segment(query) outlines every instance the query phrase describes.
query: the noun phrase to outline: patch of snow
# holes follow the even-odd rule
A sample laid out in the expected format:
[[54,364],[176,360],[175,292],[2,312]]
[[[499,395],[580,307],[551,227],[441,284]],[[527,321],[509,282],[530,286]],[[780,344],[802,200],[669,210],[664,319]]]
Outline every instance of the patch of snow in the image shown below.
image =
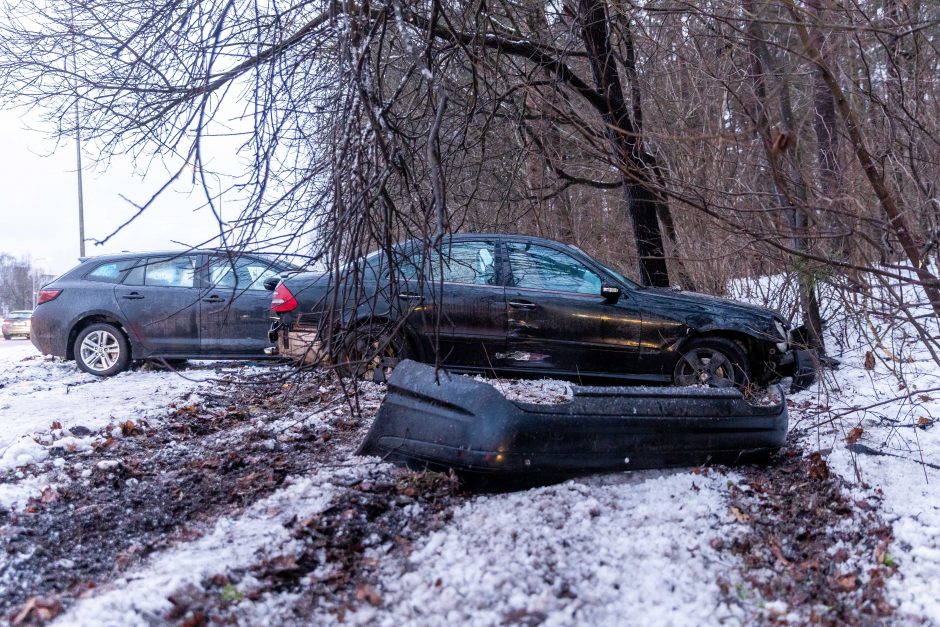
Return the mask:
[[548,379],[522,380],[498,378],[494,379],[487,379],[478,375],[473,377],[474,380],[491,385],[510,401],[517,402],[539,404],[557,404],[570,402],[573,397],[573,389],[571,383],[564,381]]
[[[135,422],[166,414],[169,404],[203,388],[207,380],[216,378],[225,371],[214,369],[195,374],[187,369],[184,377],[169,371],[129,371],[110,378],[100,378],[84,373],[72,362],[41,356],[31,344],[17,351],[4,350],[0,355],[0,471],[38,462],[48,458],[48,451],[40,444],[32,441],[37,433],[52,433],[81,426],[88,431],[80,431],[85,436],[111,423],[118,423],[130,419]],[[92,441],[86,437],[58,439],[53,446],[72,447],[86,451]],[[52,428],[54,423],[61,425],[59,429]]]
[[682,470],[635,472],[581,479],[516,493],[481,496],[457,510],[451,523],[416,546],[403,569],[386,567],[378,590],[383,600],[382,608],[363,607],[345,617],[347,623],[384,625],[423,624],[495,625],[537,622],[541,624],[698,625],[733,620],[739,610],[722,602],[717,579],[738,567],[711,547],[711,540],[735,526],[722,497],[730,476],[714,472],[705,477]]
[[323,476],[297,480],[274,494],[254,504],[238,517],[219,519],[210,532],[198,540],[161,552],[144,567],[124,575],[122,579],[102,587],[94,597],[81,600],[53,624],[60,625],[147,625],[165,615],[173,607],[167,596],[188,585],[199,585],[203,578],[232,569],[249,566],[268,556],[276,556],[294,547],[299,542],[292,538],[285,524],[294,516],[311,516],[323,511],[330,504],[334,488]]

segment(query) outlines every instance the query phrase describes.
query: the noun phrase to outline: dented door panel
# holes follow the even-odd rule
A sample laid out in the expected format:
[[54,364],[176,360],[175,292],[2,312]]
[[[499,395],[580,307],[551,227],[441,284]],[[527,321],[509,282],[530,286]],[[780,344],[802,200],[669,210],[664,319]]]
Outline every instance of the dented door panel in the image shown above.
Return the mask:
[[592,375],[616,372],[624,375],[639,372],[636,368],[639,332],[642,321],[639,314],[629,302],[606,303],[601,296],[514,288],[506,288],[508,334],[507,351],[500,354],[498,364],[505,369],[553,372],[562,371]]

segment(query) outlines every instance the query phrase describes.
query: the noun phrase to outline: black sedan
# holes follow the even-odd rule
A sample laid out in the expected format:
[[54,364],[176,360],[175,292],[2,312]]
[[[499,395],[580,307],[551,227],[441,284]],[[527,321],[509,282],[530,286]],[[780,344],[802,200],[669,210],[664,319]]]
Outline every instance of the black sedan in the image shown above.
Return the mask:
[[302,273],[284,279],[275,289],[272,308],[280,316],[268,336],[282,354],[311,361],[327,360],[352,372],[380,378],[402,356],[433,363],[437,360],[449,370],[511,376],[561,377],[580,382],[705,384],[720,387],[762,385],[793,373],[796,353],[790,345],[789,323],[774,311],[715,297],[673,290],[642,287],[574,247],[546,239],[506,234],[459,234],[446,239],[438,248],[414,240],[396,246],[390,255],[377,251],[344,271],[330,274]]
[[292,268],[289,264],[260,255],[234,255],[224,251],[197,250],[111,255],[84,259],[79,265],[47,285],[39,292],[38,305],[32,316],[31,341],[42,353],[75,360],[82,369],[94,375],[109,376],[123,371],[135,360],[163,358],[167,360],[265,358],[264,349],[270,347],[266,335],[270,321],[270,293],[263,287],[266,280]]

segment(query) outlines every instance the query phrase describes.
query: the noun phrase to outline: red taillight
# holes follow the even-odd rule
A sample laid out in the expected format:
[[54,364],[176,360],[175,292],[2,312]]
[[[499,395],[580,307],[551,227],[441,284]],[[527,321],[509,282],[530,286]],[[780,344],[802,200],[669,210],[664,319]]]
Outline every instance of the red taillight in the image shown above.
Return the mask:
[[45,303],[55,299],[61,294],[62,290],[44,289],[39,292],[38,296],[37,305]]
[[277,313],[285,313],[294,310],[297,306],[297,302],[293,295],[283,282],[277,285],[273,295],[271,309]]

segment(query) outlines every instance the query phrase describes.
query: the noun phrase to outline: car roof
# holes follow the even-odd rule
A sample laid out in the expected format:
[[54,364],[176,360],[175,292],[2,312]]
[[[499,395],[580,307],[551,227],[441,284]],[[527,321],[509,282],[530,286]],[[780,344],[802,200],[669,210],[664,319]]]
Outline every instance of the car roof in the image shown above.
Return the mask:
[[262,256],[278,254],[271,252],[241,251],[235,251],[223,249],[203,249],[198,249],[157,250],[151,251],[130,251],[118,253],[110,253],[94,256],[87,256],[78,258],[82,263],[91,262],[131,259],[146,257],[175,257],[193,254],[231,254],[236,256],[249,255]]
[[13,310],[8,313],[8,315],[17,314],[22,314],[27,313],[31,314],[34,310]]

